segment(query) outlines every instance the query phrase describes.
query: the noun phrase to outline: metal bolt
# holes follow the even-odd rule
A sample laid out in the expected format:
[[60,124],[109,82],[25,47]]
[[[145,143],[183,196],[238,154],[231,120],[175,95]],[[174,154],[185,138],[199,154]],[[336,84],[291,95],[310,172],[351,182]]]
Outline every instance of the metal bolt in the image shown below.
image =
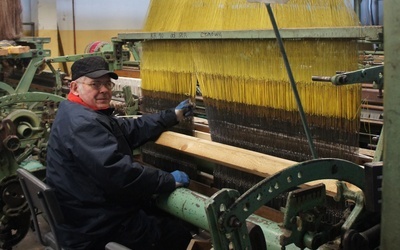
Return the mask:
[[234,216],[232,216],[229,221],[229,226],[236,228],[241,227],[242,224],[238,218]]

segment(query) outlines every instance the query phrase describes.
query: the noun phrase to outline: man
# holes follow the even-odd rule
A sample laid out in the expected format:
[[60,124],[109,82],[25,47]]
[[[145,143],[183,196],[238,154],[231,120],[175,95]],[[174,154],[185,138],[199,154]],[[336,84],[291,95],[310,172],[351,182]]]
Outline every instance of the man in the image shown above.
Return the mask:
[[170,173],[142,165],[133,160],[132,150],[150,140],[154,140],[168,128],[175,125],[187,115],[192,115],[192,106],[188,100],[181,102],[177,108],[163,111],[157,114],[145,115],[136,119],[115,118],[112,114],[113,110],[110,104],[114,84],[111,79],[117,79],[118,75],[108,70],[108,65],[102,57],[87,57],[77,61],[71,66],[72,78],[68,100],[61,102],[54,122],[52,126],[47,151],[47,184],[54,188],[66,222],[57,227],[57,234],[64,249],[103,249],[107,242],[113,241],[134,249],[165,249],[165,245],[173,249],[186,249],[191,237],[190,232],[174,220],[152,216],[143,209],[153,194],[170,192],[179,186],[188,186],[189,178],[184,172],[176,171]]

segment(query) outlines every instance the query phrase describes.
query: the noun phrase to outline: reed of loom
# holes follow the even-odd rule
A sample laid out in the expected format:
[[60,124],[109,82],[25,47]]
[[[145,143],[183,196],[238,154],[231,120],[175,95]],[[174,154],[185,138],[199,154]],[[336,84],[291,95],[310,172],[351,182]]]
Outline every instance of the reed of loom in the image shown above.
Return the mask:
[[[141,66],[142,86],[147,108],[170,102],[187,93],[193,97],[195,84],[199,83],[203,95],[212,140],[296,161],[304,161],[312,158],[293,94],[276,40],[247,39],[249,40],[151,40],[143,43],[143,56]],[[334,157],[353,160],[357,149],[361,98],[361,85],[347,85],[339,88],[325,83],[311,82],[311,76],[317,72],[322,75],[331,75],[338,71],[348,71],[357,69],[358,61],[357,42],[349,39],[294,39],[284,41],[286,50],[317,152],[319,157]],[[249,3],[245,0],[151,0],[145,31],[215,31],[272,29],[268,14],[263,4]],[[357,26],[359,23],[349,1],[337,0],[292,0],[284,5],[271,5],[279,28],[334,27]],[[246,177],[242,173],[221,167],[214,170],[214,180],[217,187],[231,187],[243,192],[260,179],[255,177]]]

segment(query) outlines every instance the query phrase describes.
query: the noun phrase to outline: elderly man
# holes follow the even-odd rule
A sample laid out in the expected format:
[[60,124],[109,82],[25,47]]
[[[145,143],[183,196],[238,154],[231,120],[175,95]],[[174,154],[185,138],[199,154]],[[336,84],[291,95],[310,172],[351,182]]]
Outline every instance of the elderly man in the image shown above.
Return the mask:
[[136,119],[118,118],[112,115],[113,111],[110,105],[114,84],[111,79],[117,79],[118,75],[108,70],[108,65],[104,59],[96,56],[84,58],[77,61],[71,66],[72,78],[69,94],[66,101],[61,102],[51,129],[47,152],[47,184],[55,189],[56,195],[66,220],[65,224],[59,225],[56,231],[64,249],[103,249],[107,242],[113,241],[134,249],[165,249],[165,245],[172,249],[186,249],[192,235],[179,220],[164,216],[152,215],[144,206],[153,194],[170,192],[180,186],[187,186],[190,180],[185,173],[177,170],[171,173],[142,165],[134,160],[132,153],[133,149],[151,140],[155,140],[162,132],[175,125],[186,116],[193,114],[191,104],[187,99],[174,108],[155,114],[144,115]]

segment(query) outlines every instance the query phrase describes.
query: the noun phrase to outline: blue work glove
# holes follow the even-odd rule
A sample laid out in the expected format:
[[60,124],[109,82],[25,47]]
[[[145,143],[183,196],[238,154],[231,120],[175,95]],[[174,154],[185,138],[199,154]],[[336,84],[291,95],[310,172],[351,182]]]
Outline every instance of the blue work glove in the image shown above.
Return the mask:
[[189,179],[188,175],[184,172],[178,170],[174,170],[176,171],[171,172],[174,178],[176,183],[176,187],[180,187],[182,186],[186,187],[189,186],[190,179]]
[[185,118],[191,116],[193,116],[193,103],[189,100],[191,99],[187,99],[183,101],[175,108],[175,111],[177,118],[178,121],[181,121]]

